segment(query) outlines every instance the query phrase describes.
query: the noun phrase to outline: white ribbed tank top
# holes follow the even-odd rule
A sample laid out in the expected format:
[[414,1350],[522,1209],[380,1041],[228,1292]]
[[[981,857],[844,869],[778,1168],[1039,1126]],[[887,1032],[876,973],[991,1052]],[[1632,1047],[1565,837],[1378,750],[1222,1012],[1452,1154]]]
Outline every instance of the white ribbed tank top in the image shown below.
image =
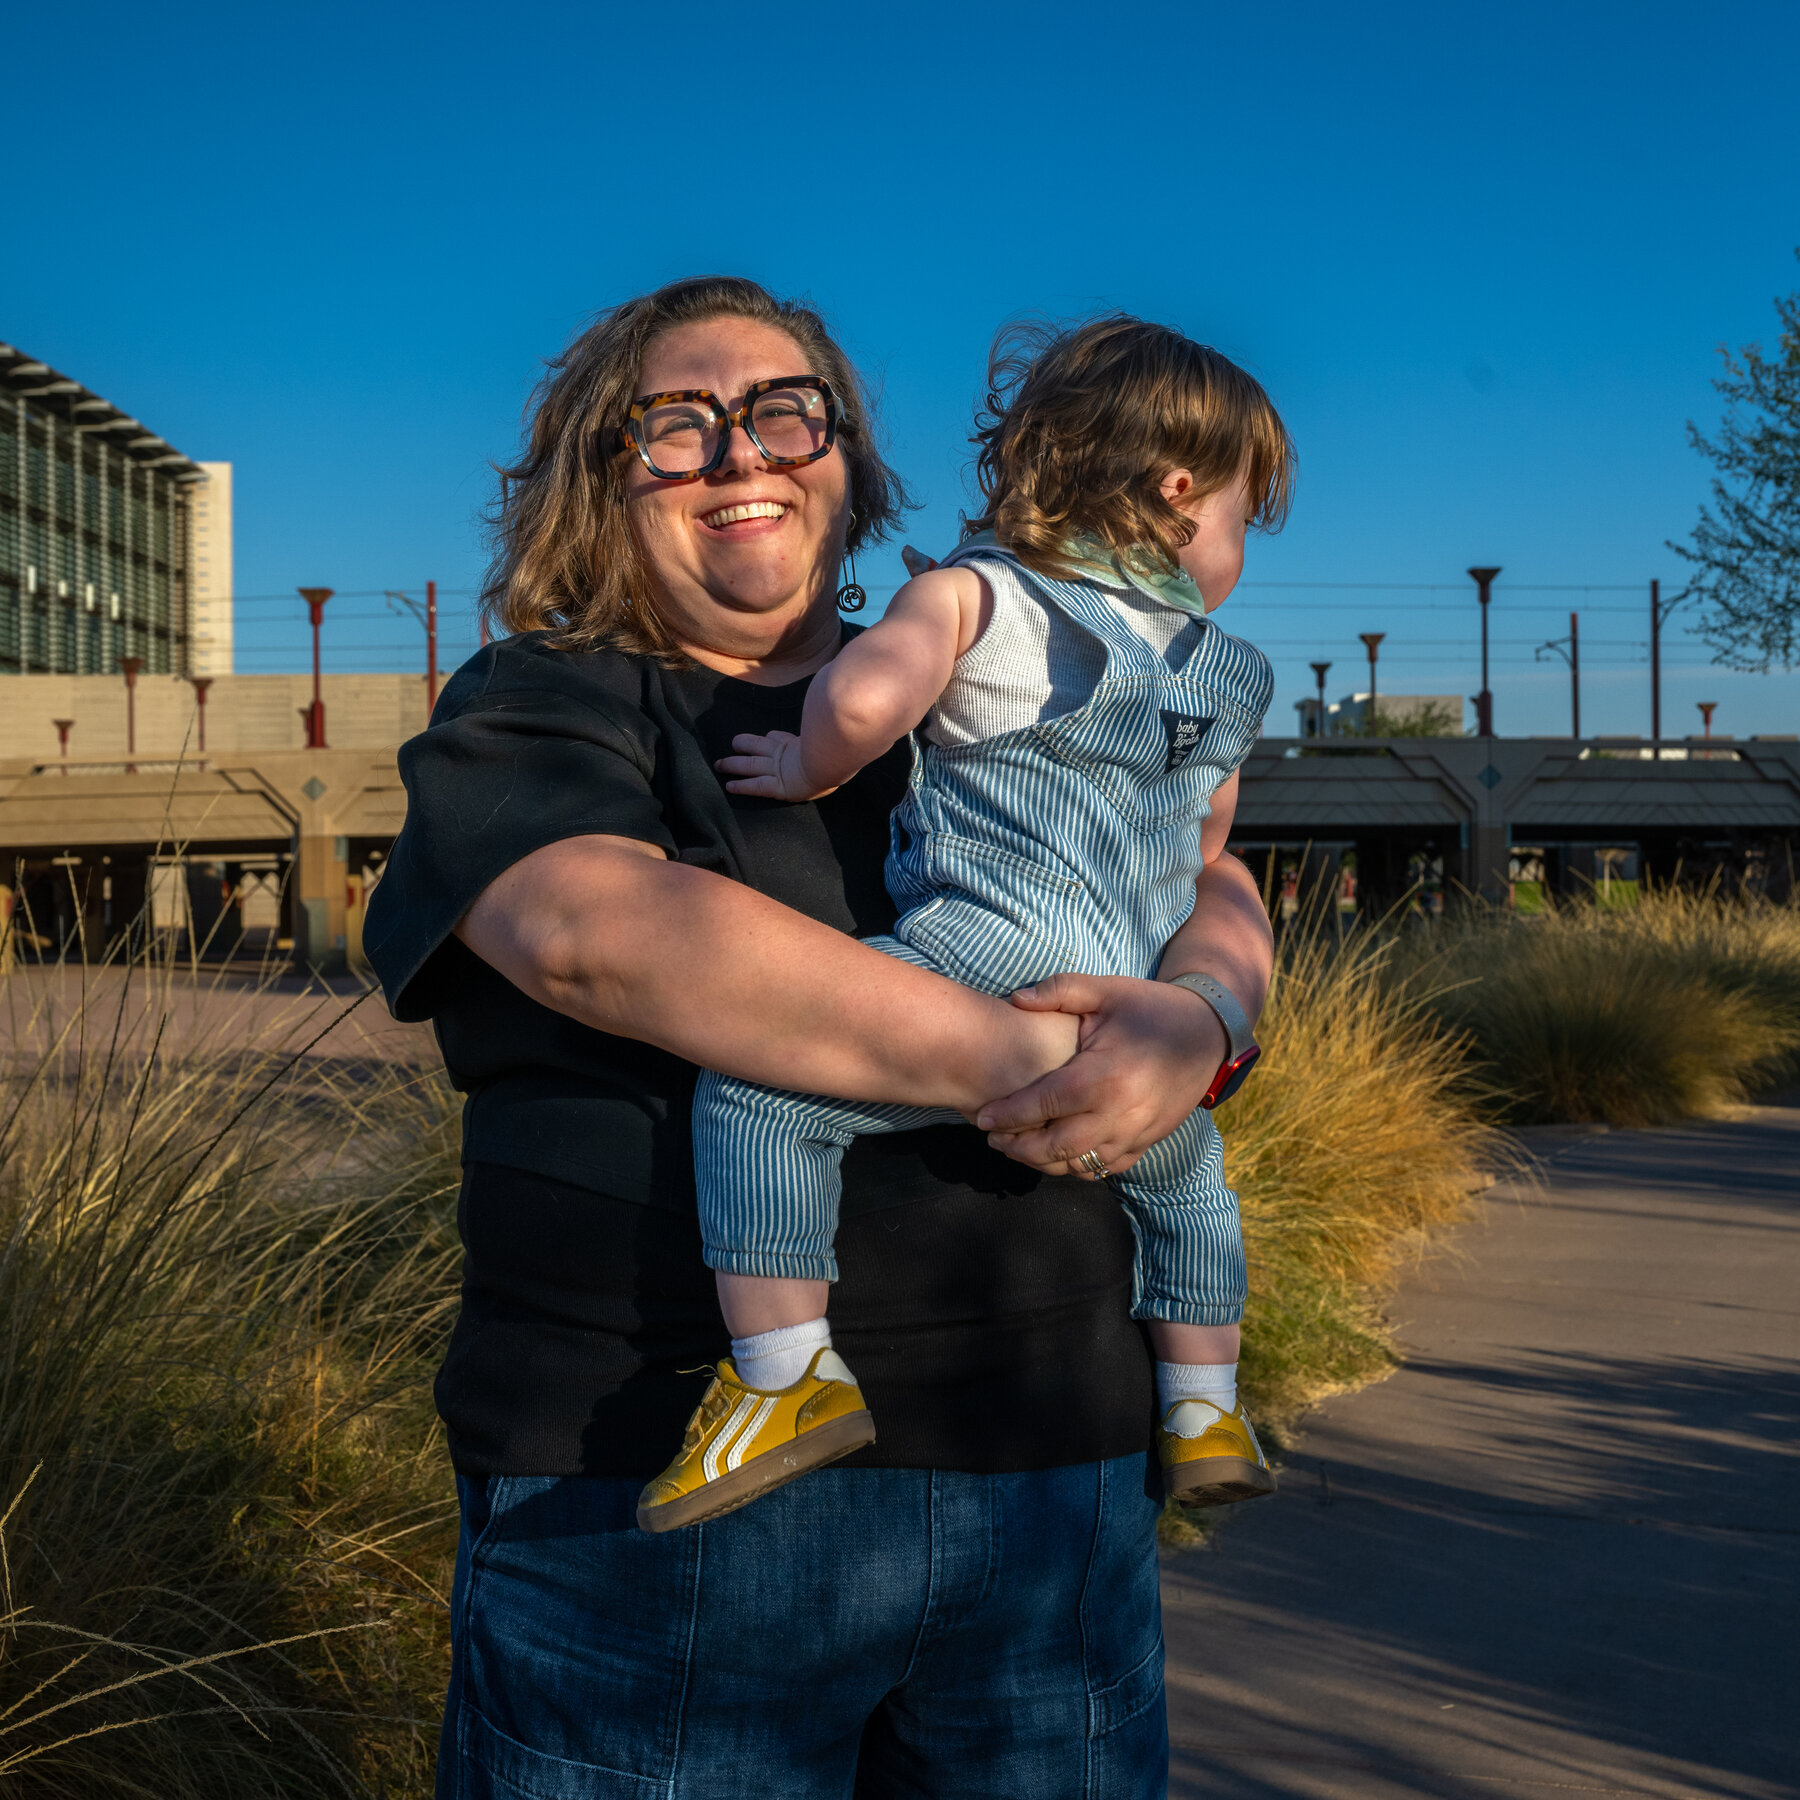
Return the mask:
[[[947,747],[982,741],[1073,711],[1089,701],[1104,671],[1105,646],[1032,594],[1009,561],[980,559],[966,562],[986,579],[993,597],[993,616],[980,638],[956,661],[950,682],[923,724],[930,742]],[[1161,603],[1135,586],[1091,583],[1131,630],[1144,639],[1176,670],[1184,664],[1200,640],[1201,622],[1188,613]]]

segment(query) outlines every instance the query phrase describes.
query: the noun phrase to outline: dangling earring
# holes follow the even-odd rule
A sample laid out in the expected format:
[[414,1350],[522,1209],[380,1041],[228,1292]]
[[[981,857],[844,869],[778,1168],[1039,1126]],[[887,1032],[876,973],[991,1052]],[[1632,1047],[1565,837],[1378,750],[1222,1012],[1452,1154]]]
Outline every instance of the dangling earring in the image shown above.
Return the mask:
[[[866,592],[857,581],[853,550],[846,549],[846,557],[849,567],[849,579],[839,589],[836,596],[837,609],[847,614],[861,611],[866,603]],[[854,531],[857,516],[852,512],[850,516],[850,530]]]

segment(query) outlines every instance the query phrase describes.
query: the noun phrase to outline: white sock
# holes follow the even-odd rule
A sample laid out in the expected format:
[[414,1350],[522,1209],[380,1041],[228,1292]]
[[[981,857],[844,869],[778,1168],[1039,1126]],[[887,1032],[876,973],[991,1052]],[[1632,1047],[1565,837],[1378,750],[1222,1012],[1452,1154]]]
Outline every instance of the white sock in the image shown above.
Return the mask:
[[1237,1363],[1187,1365],[1159,1361],[1156,1366],[1159,1413],[1166,1415],[1169,1408],[1179,1401],[1190,1399],[1205,1400],[1226,1413],[1236,1406]]
[[791,1386],[804,1375],[818,1350],[832,1345],[828,1319],[822,1317],[798,1325],[778,1328],[742,1339],[732,1338],[732,1355],[740,1380],[750,1387],[764,1391],[777,1391]]

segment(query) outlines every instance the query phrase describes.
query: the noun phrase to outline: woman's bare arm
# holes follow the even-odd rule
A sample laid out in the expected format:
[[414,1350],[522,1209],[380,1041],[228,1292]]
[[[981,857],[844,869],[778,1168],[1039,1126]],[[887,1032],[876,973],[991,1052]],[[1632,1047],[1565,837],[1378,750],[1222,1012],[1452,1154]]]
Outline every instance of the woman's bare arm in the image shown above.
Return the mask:
[[726,878],[670,861],[654,846],[618,837],[588,836],[559,841],[525,857],[484,889],[456,931],[467,946],[530,997],[589,1026],[653,1044],[726,1074],[780,1087],[844,1098],[952,1108],[970,1115],[997,1094],[1010,1093],[1064,1061],[1074,1051],[1077,1022],[1064,1014],[1030,1014],[882,953]]

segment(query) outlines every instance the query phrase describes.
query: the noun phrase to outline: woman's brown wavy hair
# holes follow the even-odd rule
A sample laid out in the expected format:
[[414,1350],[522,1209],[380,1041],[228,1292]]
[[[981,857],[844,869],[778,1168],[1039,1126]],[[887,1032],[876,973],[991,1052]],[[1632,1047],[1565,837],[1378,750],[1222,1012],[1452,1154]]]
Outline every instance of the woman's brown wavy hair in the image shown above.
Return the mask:
[[717,276],[678,281],[615,306],[596,318],[551,365],[528,403],[524,450],[514,464],[500,468],[501,498],[490,516],[494,552],[482,593],[482,610],[504,633],[550,631],[559,647],[580,651],[605,644],[677,664],[686,660],[657,616],[626,502],[625,473],[634,453],[623,432],[644,357],[654,338],[677,327],[731,316],[770,325],[795,339],[805,369],[828,378],[844,408],[836,442],[847,463],[851,523],[848,550],[887,534],[907,503],[906,489],[875,448],[869,402],[855,369],[815,309],[778,298],[748,279]]
[[1064,330],[1036,323],[1014,324],[998,333],[990,353],[986,404],[976,417],[977,475],[986,508],[966,529],[990,531],[1029,566],[1056,576],[1072,572],[1060,546],[1076,533],[1091,533],[1116,552],[1171,569],[1195,529],[1193,521],[1160,494],[1161,482],[1173,469],[1188,469],[1201,496],[1228,487],[1247,466],[1254,525],[1279,530],[1290,504],[1295,458],[1290,436],[1261,384],[1219,352],[1167,328],[1117,313]]

